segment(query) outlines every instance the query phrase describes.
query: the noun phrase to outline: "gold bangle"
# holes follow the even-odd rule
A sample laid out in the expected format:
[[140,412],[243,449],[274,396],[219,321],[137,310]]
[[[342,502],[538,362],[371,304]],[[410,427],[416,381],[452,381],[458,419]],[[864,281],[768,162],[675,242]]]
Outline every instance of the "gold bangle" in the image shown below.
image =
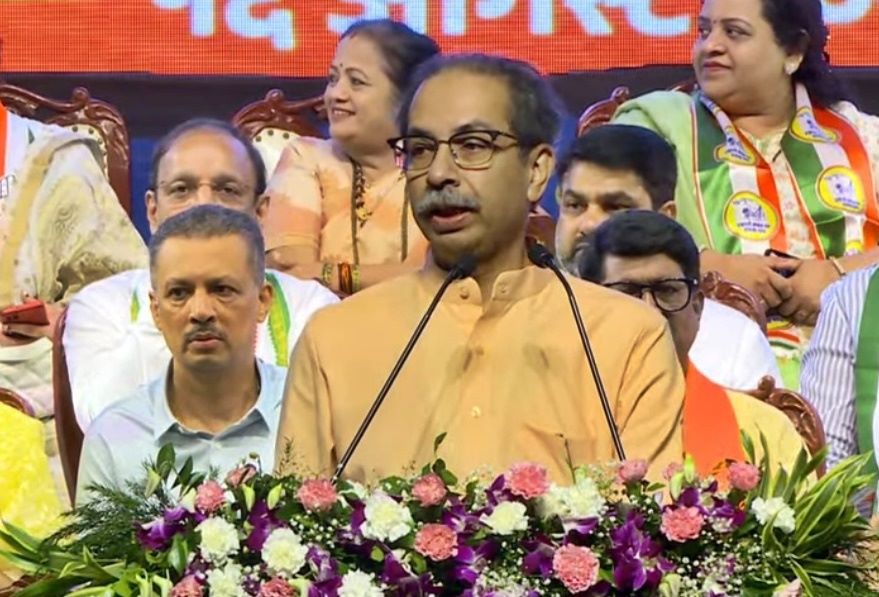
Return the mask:
[[840,278],[844,278],[847,272],[837,258],[831,257],[827,259],[833,266],[836,270]]
[[332,282],[332,274],[334,269],[334,265],[329,262],[324,262],[322,267],[321,274],[321,281],[323,285],[329,288]]

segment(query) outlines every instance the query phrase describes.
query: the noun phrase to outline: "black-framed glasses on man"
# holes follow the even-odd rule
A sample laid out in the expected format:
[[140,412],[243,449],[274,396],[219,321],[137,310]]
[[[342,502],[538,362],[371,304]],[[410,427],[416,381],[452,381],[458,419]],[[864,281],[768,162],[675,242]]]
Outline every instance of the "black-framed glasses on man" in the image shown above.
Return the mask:
[[642,300],[646,291],[650,294],[655,305],[664,313],[674,313],[682,310],[690,304],[694,292],[698,286],[698,280],[687,278],[675,278],[671,279],[661,279],[648,284],[629,282],[619,282],[604,284],[605,287],[621,292]]
[[[502,151],[518,145],[518,138],[511,134],[496,130],[470,130],[457,133],[445,140],[438,140],[426,135],[408,135],[388,140],[388,143],[402,161],[401,167],[408,171],[419,171],[428,169],[432,165],[441,144],[448,144],[454,161],[460,167],[466,169],[475,169],[489,165],[496,151]],[[497,145],[497,140],[502,137],[514,140],[510,145]]]

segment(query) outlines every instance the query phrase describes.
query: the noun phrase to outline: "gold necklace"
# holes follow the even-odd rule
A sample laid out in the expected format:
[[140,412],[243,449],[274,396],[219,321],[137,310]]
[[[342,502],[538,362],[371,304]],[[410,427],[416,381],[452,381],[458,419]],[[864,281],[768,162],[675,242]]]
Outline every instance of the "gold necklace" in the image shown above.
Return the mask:
[[[364,226],[373,214],[374,210],[366,209],[365,199],[366,183],[362,166],[351,158],[353,174],[351,198],[351,234],[354,262],[355,266],[359,264],[358,238],[358,230]],[[401,217],[401,262],[405,261],[408,254],[408,198],[404,196],[404,202]],[[375,209],[380,203],[401,179],[404,175],[402,171],[398,175],[381,194],[376,201]]]

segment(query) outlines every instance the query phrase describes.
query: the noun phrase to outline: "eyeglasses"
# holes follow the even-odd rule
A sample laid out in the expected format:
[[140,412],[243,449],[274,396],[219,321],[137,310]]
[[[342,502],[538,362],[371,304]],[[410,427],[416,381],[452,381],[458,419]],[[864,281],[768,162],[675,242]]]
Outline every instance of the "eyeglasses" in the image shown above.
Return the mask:
[[[497,150],[504,150],[518,145],[518,138],[510,134],[496,130],[473,130],[457,133],[446,140],[439,140],[423,135],[408,135],[389,140],[388,144],[402,160],[402,168],[408,171],[426,170],[431,166],[441,145],[447,143],[455,163],[461,168],[472,169],[488,166]],[[502,147],[496,143],[501,136],[511,139],[515,142]]]
[[674,279],[663,279],[647,284],[643,284],[631,282],[620,282],[604,284],[605,287],[621,292],[639,299],[643,299],[645,291],[650,294],[654,304],[664,313],[674,313],[682,310],[690,303],[694,291],[698,285],[698,280],[687,278],[678,278]]

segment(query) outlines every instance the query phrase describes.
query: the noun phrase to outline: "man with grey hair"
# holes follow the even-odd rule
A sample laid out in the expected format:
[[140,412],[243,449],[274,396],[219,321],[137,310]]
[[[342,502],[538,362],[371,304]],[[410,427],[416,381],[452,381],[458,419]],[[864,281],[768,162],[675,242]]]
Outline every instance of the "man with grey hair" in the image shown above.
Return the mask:
[[85,438],[77,488],[77,503],[90,499],[87,489],[95,485],[119,487],[143,474],[142,463],[154,457],[164,444],[174,445],[179,466],[188,456],[193,458],[196,470],[228,470],[251,452],[259,455],[267,469],[271,467],[286,370],[255,358],[254,338],[258,324],[265,320],[272,303],[273,287],[265,279],[263,237],[256,221],[244,213],[219,206],[205,205],[192,208],[163,222],[150,242],[150,311],[173,357],[162,376],[137,390],[132,396],[109,407],[92,424]]

